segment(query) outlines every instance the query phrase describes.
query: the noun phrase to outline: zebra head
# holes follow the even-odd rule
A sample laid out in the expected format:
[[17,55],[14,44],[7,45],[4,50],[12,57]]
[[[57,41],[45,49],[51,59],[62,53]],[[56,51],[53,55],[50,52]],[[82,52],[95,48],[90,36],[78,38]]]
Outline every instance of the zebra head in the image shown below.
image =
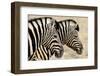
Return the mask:
[[57,22],[57,27],[56,28],[57,30],[62,44],[65,44],[69,47],[75,51],[76,51],[77,54],[82,54],[83,45],[82,44],[79,38],[78,31],[79,33],[79,26],[76,21],[69,19],[68,20],[64,20],[59,22]]
[[[46,40],[46,43],[44,45],[45,45],[45,47],[49,48],[51,52],[51,57],[52,55],[55,55],[55,57],[59,58],[62,57],[64,51],[62,44],[61,45],[60,39],[57,31],[56,31],[56,28],[55,28],[55,20],[53,18],[51,22],[47,24],[47,29],[44,40]],[[44,42],[45,42],[45,41]]]
[[[64,49],[63,51],[63,47],[60,41],[59,37],[55,28],[55,21],[57,21],[50,17],[42,17],[38,18],[30,19],[28,22],[28,53],[29,51],[28,55],[29,61],[31,58],[31,56],[33,60],[35,58],[33,57],[37,54],[39,57],[43,55],[43,51],[46,55],[44,57],[48,56],[49,55],[48,59],[53,55],[54,55],[59,58],[60,57],[62,57]],[[49,51],[49,54],[48,54],[44,51]],[[36,58],[38,58],[38,57],[36,55]],[[43,58],[39,58],[40,60],[41,59]]]

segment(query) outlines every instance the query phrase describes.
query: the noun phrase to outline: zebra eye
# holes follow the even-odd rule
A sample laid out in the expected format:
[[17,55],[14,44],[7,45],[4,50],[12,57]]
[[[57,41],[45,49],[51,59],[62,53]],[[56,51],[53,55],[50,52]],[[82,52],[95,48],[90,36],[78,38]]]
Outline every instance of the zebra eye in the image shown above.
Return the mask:
[[75,37],[78,37],[76,34]]
[[56,37],[58,36],[54,35],[55,38],[58,38]]

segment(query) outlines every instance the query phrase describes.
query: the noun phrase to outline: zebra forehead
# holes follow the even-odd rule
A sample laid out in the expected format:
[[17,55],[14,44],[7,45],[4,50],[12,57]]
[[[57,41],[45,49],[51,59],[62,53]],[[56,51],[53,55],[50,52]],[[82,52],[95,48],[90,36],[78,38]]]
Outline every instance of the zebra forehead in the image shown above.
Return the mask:
[[70,26],[76,26],[78,24],[71,22],[70,21]]
[[70,21],[68,26],[70,26],[72,30],[76,30],[79,31],[79,26],[76,21],[72,20],[67,20]]
[[75,31],[79,32],[79,27],[69,27],[69,32],[74,32],[72,31],[76,32]]

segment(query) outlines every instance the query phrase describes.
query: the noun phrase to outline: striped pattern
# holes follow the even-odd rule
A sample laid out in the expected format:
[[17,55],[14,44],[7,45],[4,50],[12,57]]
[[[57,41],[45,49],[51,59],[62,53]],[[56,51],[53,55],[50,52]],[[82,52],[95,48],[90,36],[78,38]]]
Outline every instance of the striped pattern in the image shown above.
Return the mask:
[[76,21],[72,20],[73,19],[69,19],[67,20],[63,20],[56,23],[57,26],[56,29],[58,32],[59,37],[62,44],[64,45],[65,44],[69,47],[76,51],[78,54],[82,54],[83,45],[82,44],[79,38],[78,34],[79,30],[79,26]]
[[34,61],[41,60],[49,60],[52,54],[50,50],[51,49],[48,49],[45,47],[41,45],[30,57],[29,60],[36,60]]
[[[56,24],[55,26],[55,20],[49,17],[41,17],[43,18],[38,18],[29,20],[28,23],[28,59],[30,60],[34,60],[34,55],[37,59],[38,60],[45,60],[49,59],[50,55],[46,53],[45,52],[45,51],[49,51],[53,54],[55,54],[55,56],[59,58],[60,57],[63,55],[63,47],[61,43],[59,38],[58,33],[55,28]],[[41,57],[38,56],[40,55]]]

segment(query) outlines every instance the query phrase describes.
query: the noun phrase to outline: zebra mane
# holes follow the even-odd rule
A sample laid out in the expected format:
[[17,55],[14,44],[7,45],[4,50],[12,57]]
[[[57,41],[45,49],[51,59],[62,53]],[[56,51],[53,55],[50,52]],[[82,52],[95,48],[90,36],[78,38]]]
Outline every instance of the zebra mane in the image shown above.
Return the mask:
[[78,26],[74,29],[78,31],[79,31],[79,25],[77,25]]

